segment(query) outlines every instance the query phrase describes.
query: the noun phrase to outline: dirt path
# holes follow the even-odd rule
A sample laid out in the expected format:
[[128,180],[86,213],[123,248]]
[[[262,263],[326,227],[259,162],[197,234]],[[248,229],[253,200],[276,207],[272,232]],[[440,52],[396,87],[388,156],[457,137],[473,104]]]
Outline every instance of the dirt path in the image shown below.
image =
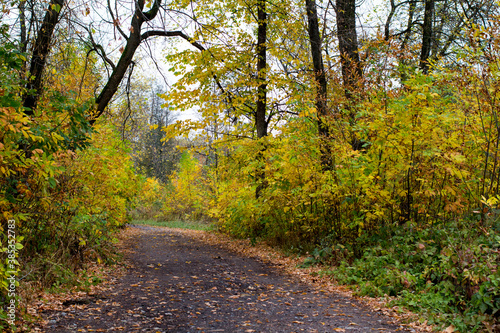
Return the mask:
[[62,312],[47,312],[48,326],[44,329],[48,332],[257,332],[397,332],[406,331],[400,326],[390,323],[390,319],[368,309],[353,299],[319,290],[298,280],[259,260],[233,253],[219,246],[209,245],[181,231],[163,228],[142,227],[135,234],[135,240],[128,246],[134,248],[127,254],[133,267],[106,293],[86,299],[67,303],[68,307]]

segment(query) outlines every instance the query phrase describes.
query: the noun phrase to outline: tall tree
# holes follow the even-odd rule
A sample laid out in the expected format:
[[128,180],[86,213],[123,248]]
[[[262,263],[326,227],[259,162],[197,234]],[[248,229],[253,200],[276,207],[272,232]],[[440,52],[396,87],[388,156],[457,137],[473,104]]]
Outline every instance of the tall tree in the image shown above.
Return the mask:
[[[354,126],[355,120],[355,110],[356,94],[359,90],[362,83],[362,70],[358,47],[358,42],[356,28],[356,7],[355,0],[336,0],[336,10],[337,32],[342,73],[344,91],[347,102],[346,109],[350,123]],[[354,150],[358,150],[363,149],[364,141],[358,138],[355,132],[351,130],[350,137],[351,145]]]
[[267,92],[266,74],[267,66],[267,45],[266,47],[267,39],[267,23],[266,0],[258,0],[257,3],[258,32],[257,41],[257,78],[258,82],[256,110],[255,117],[255,123],[257,134],[257,138],[262,138],[267,136],[268,124],[266,120]]
[[[268,133],[268,123],[266,118],[267,100],[267,77],[266,73],[267,69],[267,23],[266,0],[257,0],[257,18],[258,22],[257,35],[257,78],[258,82],[257,91],[257,98],[255,116],[255,124],[258,140],[264,138]],[[258,170],[256,171],[258,183],[256,190],[256,198],[260,197],[262,190],[266,187],[264,166],[258,166]],[[266,149],[264,145],[258,153],[258,159],[262,160],[263,151]],[[260,144],[266,145],[262,141]]]
[[431,54],[432,44],[433,38],[433,20],[434,12],[435,0],[425,0],[424,17],[422,28],[422,42],[419,67],[421,68],[424,73],[427,73],[429,68],[429,63],[428,61]]
[[[33,50],[29,72],[28,81],[26,87],[27,92],[23,98],[23,105],[26,109],[25,113],[31,116],[33,115],[44,84],[42,80],[47,58],[49,55],[54,31],[59,20],[59,17],[62,9],[65,4],[64,0],[51,0],[48,7],[41,26],[38,32],[36,40],[33,47]],[[27,43],[24,32],[21,34],[21,42]],[[24,21],[23,17],[22,15],[21,22]],[[25,12],[21,11],[23,16]],[[24,29],[22,25],[20,29]]]
[[347,99],[352,100],[354,92],[357,88],[362,76],[362,69],[358,49],[358,41],[356,29],[356,7],[355,0],[336,0],[336,11],[337,33],[341,63],[342,76],[345,93]]
[[318,115],[318,130],[320,138],[321,162],[323,169],[329,169],[331,166],[331,155],[328,146],[327,141],[329,134],[327,119],[328,112],[327,105],[327,83],[322,54],[322,43],[319,28],[316,4],[315,0],[305,0],[308,23],[308,31],[314,70],[314,74],[316,85],[316,89],[315,102]]
[[163,128],[173,123],[175,119],[171,108],[162,106],[163,101],[159,95],[163,92],[161,87],[156,87],[151,93],[150,99],[148,127],[140,136],[139,140],[135,146],[135,154],[134,159],[135,163],[144,174],[149,177],[153,177],[164,183],[168,182],[168,176],[172,173],[180,158],[181,154],[176,148],[176,143],[174,139],[164,140],[164,135]]

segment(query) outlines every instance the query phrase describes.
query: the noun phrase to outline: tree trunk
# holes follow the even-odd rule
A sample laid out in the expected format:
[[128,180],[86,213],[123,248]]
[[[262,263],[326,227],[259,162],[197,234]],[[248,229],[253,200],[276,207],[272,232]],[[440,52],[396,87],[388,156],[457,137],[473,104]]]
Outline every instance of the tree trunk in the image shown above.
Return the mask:
[[341,63],[343,82],[346,96],[348,100],[352,100],[354,92],[357,88],[358,83],[362,77],[362,72],[358,50],[358,45],[356,29],[356,23],[355,0],[336,0],[337,10],[336,16],[337,26],[337,32],[339,43],[339,48],[341,59]]
[[267,23],[266,4],[265,0],[258,0],[258,29],[257,52],[257,75],[258,81],[257,96],[257,100],[255,122],[257,134],[257,138],[261,138],[267,135],[266,106],[267,100],[266,66],[267,62],[266,56],[267,46],[266,48],[267,30]]
[[42,79],[47,57],[50,52],[52,36],[59,19],[60,14],[65,3],[64,0],[52,0],[49,5],[34,45],[30,66],[28,81],[26,85],[26,92],[23,98],[23,105],[25,108],[25,114],[29,116],[33,116],[43,85]]
[[316,83],[316,95],[315,102],[318,115],[318,129],[320,140],[321,162],[323,170],[327,170],[331,168],[331,154],[329,149],[327,140],[329,135],[329,128],[326,120],[327,116],[327,83],[321,50],[322,46],[321,38],[319,30],[317,11],[315,0],[306,0],[306,9],[308,20],[308,27],[309,39],[311,46],[311,52],[314,70],[314,75]]
[[136,51],[143,39],[141,35],[141,30],[142,24],[155,18],[160,8],[161,0],[156,0],[151,9],[147,12],[143,12],[144,4],[144,0],[139,0],[136,4],[136,8],[131,23],[130,33],[125,47],[119,60],[105,86],[96,100],[97,107],[95,116],[90,122],[92,125],[100,115],[101,116],[109,103],[111,99],[116,92],[127,70],[132,62],[133,57]]
[[420,64],[419,66],[426,75],[429,69],[429,63],[428,61],[430,57],[432,46],[433,23],[433,19],[434,9],[435,0],[425,0],[424,18],[422,34],[422,42],[420,60]]
[[26,19],[25,10],[26,0],[21,0],[19,3],[18,7],[19,11],[20,34],[20,45],[21,43],[20,51],[24,54],[27,50],[27,38],[26,23]]
[[[266,68],[267,62],[266,53],[267,49],[266,45],[267,37],[267,25],[266,0],[257,0],[258,10],[257,16],[258,20],[257,57],[257,77],[258,81],[256,110],[255,115],[255,123],[257,135],[258,140],[268,135],[268,123],[266,119],[267,90],[266,75]],[[256,172],[256,176],[258,183],[256,190],[256,198],[260,198],[262,190],[266,187],[264,166],[259,166]],[[257,157],[258,159],[263,160],[263,153],[267,147],[263,146]]]
[[408,18],[407,25],[407,29],[406,29],[404,38],[401,44],[401,51],[405,48],[408,43],[410,39],[414,23],[413,21],[414,15],[416,8],[416,0],[410,0],[409,7]]
[[389,41],[390,37],[390,25],[392,21],[392,19],[395,13],[397,7],[396,6],[394,0],[390,0],[390,5],[391,7],[390,12],[386,20],[384,31],[384,39],[385,41]]
[[[356,29],[356,23],[355,0],[336,0],[337,9],[336,7],[337,33],[339,42],[339,46],[344,90],[347,102],[345,108],[348,115],[350,124],[354,126],[355,120],[355,112],[356,96],[355,92],[361,88],[362,76],[362,71],[358,49],[358,45]],[[351,145],[354,150],[358,150],[362,149],[365,141],[358,139],[354,131],[351,131],[350,135]]]

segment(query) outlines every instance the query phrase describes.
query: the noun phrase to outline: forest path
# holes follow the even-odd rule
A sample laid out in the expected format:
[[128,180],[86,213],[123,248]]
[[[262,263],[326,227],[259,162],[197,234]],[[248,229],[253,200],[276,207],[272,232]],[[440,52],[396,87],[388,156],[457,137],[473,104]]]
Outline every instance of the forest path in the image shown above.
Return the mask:
[[192,235],[189,231],[174,229],[142,226],[134,228],[133,236],[126,239],[127,257],[132,267],[107,291],[84,302],[69,303],[66,311],[50,311],[45,314],[49,324],[45,328],[47,332],[265,332],[399,332],[408,330],[397,324],[391,323],[391,319],[373,311],[352,298],[328,291],[321,290],[314,286],[300,281],[297,277],[285,273],[278,267],[254,258],[230,251],[225,246],[209,244]]

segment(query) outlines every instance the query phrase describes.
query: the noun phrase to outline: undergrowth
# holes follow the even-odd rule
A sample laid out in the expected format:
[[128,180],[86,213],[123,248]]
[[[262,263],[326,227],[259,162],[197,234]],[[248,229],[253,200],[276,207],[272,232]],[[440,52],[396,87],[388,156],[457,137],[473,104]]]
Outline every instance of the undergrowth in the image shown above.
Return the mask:
[[390,305],[404,306],[413,312],[422,314],[429,323],[441,329],[453,326],[458,332],[478,332],[482,331],[497,332],[500,327],[500,274],[498,270],[500,263],[500,221],[491,219],[487,224],[472,218],[419,228],[409,223],[403,228],[383,228],[375,235],[358,241],[366,244],[359,258],[352,257],[352,252],[340,245],[324,245],[316,248],[310,257],[305,260],[303,266],[319,263],[330,265],[337,264],[322,272],[342,284],[349,285],[360,295],[379,297],[386,295],[395,297]]

